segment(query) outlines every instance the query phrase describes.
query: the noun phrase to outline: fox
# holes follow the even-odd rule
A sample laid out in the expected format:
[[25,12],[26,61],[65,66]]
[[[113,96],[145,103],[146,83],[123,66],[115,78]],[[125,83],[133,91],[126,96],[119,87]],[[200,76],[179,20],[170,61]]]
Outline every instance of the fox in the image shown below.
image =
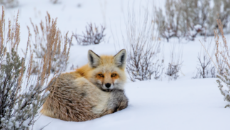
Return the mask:
[[68,121],[74,121],[78,122],[90,120],[101,117],[105,115],[113,113],[121,110],[127,108],[128,104],[128,99],[125,94],[124,87],[126,80],[125,68],[126,64],[126,50],[122,49],[115,55],[102,55],[100,56],[91,50],[88,51],[88,63],[72,72],[63,73],[58,76],[50,81],[47,90],[49,93],[41,109],[40,113],[46,116],[63,120]]

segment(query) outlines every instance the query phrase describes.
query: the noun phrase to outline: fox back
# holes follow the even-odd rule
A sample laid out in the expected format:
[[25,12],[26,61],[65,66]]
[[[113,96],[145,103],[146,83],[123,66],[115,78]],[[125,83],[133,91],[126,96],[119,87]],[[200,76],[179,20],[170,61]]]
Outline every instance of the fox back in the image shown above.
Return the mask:
[[84,121],[93,119],[108,114],[115,112],[122,109],[126,108],[128,104],[128,100],[124,93],[124,84],[126,80],[125,69],[126,55],[126,51],[122,50],[114,56],[110,56],[104,55],[100,56],[93,52],[94,51],[88,50],[88,64],[83,66],[75,71],[73,72],[61,74],[60,76],[51,80],[49,89],[50,93],[42,108],[41,113],[51,117],[69,121]]

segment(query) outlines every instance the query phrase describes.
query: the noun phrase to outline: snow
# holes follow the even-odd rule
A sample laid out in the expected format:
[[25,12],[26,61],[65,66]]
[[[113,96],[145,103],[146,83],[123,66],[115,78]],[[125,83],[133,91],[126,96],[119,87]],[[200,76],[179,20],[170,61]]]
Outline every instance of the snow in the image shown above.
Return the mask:
[[82,122],[72,122],[62,121],[57,119],[53,119],[45,116],[41,116],[34,127],[34,129],[38,130],[43,126],[49,123],[43,130],[60,130],[64,129],[73,130],[77,129],[80,130],[103,130],[107,129],[114,130],[128,130],[126,129],[137,130],[143,129],[146,130],[154,130],[152,129],[161,130],[204,130],[206,129],[211,130],[215,130],[219,129],[224,130],[229,130],[229,121],[228,121],[230,114],[228,109],[224,108],[226,102],[223,101],[223,97],[220,93],[217,86],[216,79],[191,79],[187,80],[180,80],[168,82],[156,81],[145,81],[132,83],[132,82],[127,83],[125,89],[127,95],[129,99],[129,104],[128,108],[118,112],[96,119],[90,121]]
[[[142,81],[134,82],[128,81],[125,87],[125,91],[129,100],[129,104],[128,108],[118,112],[104,116],[100,118],[84,122],[69,122],[51,118],[41,115],[33,127],[33,130],[39,130],[44,127],[44,130],[119,130],[141,130],[202,130],[229,130],[229,119],[230,115],[229,110],[223,107],[227,104],[220,92],[215,78],[205,79],[191,79],[195,76],[196,68],[198,62],[197,57],[202,47],[199,40],[205,43],[203,37],[198,37],[193,41],[178,41],[178,39],[170,39],[169,44],[163,39],[160,41],[162,46],[162,51],[165,62],[165,71],[170,59],[171,52],[170,49],[173,43],[183,51],[182,62],[183,62],[179,77],[176,81],[169,81],[165,74],[160,80]],[[86,26],[91,22],[99,26],[102,25],[106,26],[105,34],[106,38],[104,42],[98,45],[82,46],[74,44],[71,49],[70,54],[69,63],[67,71],[71,71],[70,68],[73,65],[79,67],[87,63],[87,51],[90,49],[100,55],[105,54],[113,55],[123,48],[123,43],[117,43],[113,36],[120,36],[121,30],[126,28],[124,24],[124,19],[128,5],[132,6],[133,1],[139,4],[147,5],[139,0],[128,0],[130,1],[119,0],[60,0],[60,3],[54,5],[48,0],[19,0],[19,7],[5,10],[6,16],[6,20],[10,18],[16,14],[19,9],[19,22],[21,26],[21,40],[19,48],[25,49],[28,37],[27,25],[31,27],[30,23],[30,19],[37,24],[42,20],[44,21],[47,11],[50,13],[52,18],[58,18],[57,23],[57,27],[59,27],[63,34],[67,32],[80,34],[84,31]],[[147,4],[150,6],[154,5],[158,7],[164,7],[164,1],[153,1],[154,4]],[[205,41],[214,43],[213,37],[208,37]],[[228,40],[229,35],[225,36]]]

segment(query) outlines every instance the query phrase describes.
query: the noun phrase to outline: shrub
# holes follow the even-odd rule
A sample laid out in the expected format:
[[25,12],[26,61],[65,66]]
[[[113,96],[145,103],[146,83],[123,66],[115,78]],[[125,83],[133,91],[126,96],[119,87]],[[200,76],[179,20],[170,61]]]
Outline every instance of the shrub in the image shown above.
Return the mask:
[[[52,60],[53,61],[49,61],[48,70],[50,70],[51,71],[46,73],[52,73],[56,72],[57,73],[61,70],[65,70],[68,63],[69,53],[71,45],[72,40],[72,36],[71,38],[68,38],[68,31],[65,35],[63,40],[63,37],[60,30],[56,28],[57,20],[57,19],[51,21],[50,15],[48,12],[47,14],[45,27],[44,24],[41,20],[40,26],[40,30],[39,32],[39,28],[36,24],[35,26],[31,20],[31,22],[34,32],[35,36],[35,40],[34,45],[33,43],[35,49],[33,51],[36,56],[36,59],[32,62],[34,62],[33,73],[37,73],[38,69],[37,68],[39,60],[37,59],[43,60],[46,58],[48,58]],[[49,49],[53,49],[53,51],[48,51]]]
[[221,21],[223,29],[223,33],[228,33],[230,32],[229,29],[230,12],[230,1],[228,0],[213,0],[214,5],[213,6],[209,11],[210,13],[210,15],[208,15],[207,26],[206,25],[207,31],[207,35],[212,35],[213,37],[214,33],[213,30],[218,28],[219,25],[217,24],[216,19],[222,20]]
[[[14,21],[9,21],[7,30],[5,30],[5,20],[4,9],[2,9],[2,14],[0,22],[0,35],[1,39],[0,46],[0,105],[0,129],[7,130],[20,130],[29,129],[29,127],[32,127],[37,118],[39,109],[43,104],[46,97],[45,89],[50,86],[47,86],[49,79],[56,75],[50,75],[50,66],[53,61],[51,58],[52,53],[49,52],[55,52],[54,47],[47,46],[47,51],[44,55],[43,59],[38,62],[38,71],[36,75],[32,75],[32,69],[34,62],[33,53],[33,49],[31,45],[31,39],[32,35],[28,29],[29,33],[26,51],[24,52],[24,56],[22,59],[18,54],[18,46],[20,42],[20,26],[18,22],[18,14]],[[56,74],[58,75],[64,70],[59,70]],[[48,37],[52,39],[54,37]],[[52,27],[55,28],[56,26]]]
[[179,47],[177,49],[175,44],[174,43],[171,48],[170,59],[167,70],[166,69],[166,74],[169,78],[169,80],[173,80],[172,79],[176,80],[179,76],[178,74],[181,68],[182,64],[182,52]]
[[[156,60],[157,54],[154,49],[153,50],[150,46],[149,47],[147,42],[147,44],[143,43],[133,43],[135,44],[130,44],[130,48],[126,50],[128,51],[127,64],[126,69],[130,77],[131,81],[133,81],[140,80],[138,81],[147,80],[151,80],[152,78],[157,79],[159,79],[160,78],[163,71],[163,65],[164,61]],[[148,46],[148,48],[146,47]]]
[[214,66],[212,61],[211,60],[213,55],[212,55],[214,51],[212,51],[211,44],[206,45],[202,43],[201,43],[203,47],[201,51],[200,52],[197,57],[198,59],[198,63],[197,67],[196,76],[193,78],[215,78],[216,76],[216,71],[215,66]]
[[230,13],[230,5],[228,0],[214,0],[214,4],[212,8],[211,3],[209,0],[192,0],[194,1],[188,0],[167,0],[165,6],[165,15],[160,8],[155,10],[155,14],[157,26],[159,33],[162,37],[167,39],[168,42],[171,37],[184,38],[185,38],[189,40],[194,40],[197,35],[199,34],[205,36],[214,35],[213,30],[216,29],[217,25],[215,21],[215,19],[219,18],[223,21],[224,21],[223,27],[226,28],[226,33],[229,32],[227,28],[229,27],[228,24]]
[[229,103],[224,107],[230,107],[230,71],[229,73],[230,66],[230,62],[229,47],[227,43],[226,39],[224,35],[223,28],[223,24],[222,24],[220,19],[218,19],[217,22],[220,33],[221,31],[222,43],[219,39],[219,37],[217,31],[214,31],[215,36],[216,50],[215,55],[217,63],[218,72],[217,76],[218,80],[217,79],[218,86],[222,95],[224,96],[224,100],[228,101]]
[[143,81],[141,80],[159,79],[161,78],[163,71],[163,69],[164,59],[158,58],[160,57],[161,45],[159,40],[153,37],[155,36],[154,31],[155,33],[154,27],[154,23],[153,23],[149,13],[147,10],[142,10],[138,16],[132,11],[127,11],[129,12],[128,16],[129,16],[126,20],[126,31],[124,35],[123,33],[123,41],[121,42],[126,43],[125,47],[127,51],[127,62],[126,69],[128,73],[131,80],[132,81],[137,81],[135,80]]
[[161,37],[165,38],[168,42],[170,38],[175,37],[179,38],[183,36],[183,24],[182,20],[183,20],[181,16],[182,10],[178,7],[179,3],[179,2],[172,0],[167,0],[165,6],[166,10],[165,11],[165,16],[163,13],[162,9],[156,9],[155,12],[155,20],[157,25],[157,29]]
[[104,31],[105,31],[105,27],[103,26],[102,25],[100,30],[98,29],[100,28],[95,25],[93,28],[92,22],[90,25],[89,23],[87,28],[86,26],[86,32],[82,34],[84,35],[73,34],[74,37],[77,42],[78,45],[84,45],[82,46],[91,45],[95,45],[101,43],[101,42],[105,36]]
[[18,0],[0,0],[0,4],[1,4],[7,8],[12,8],[18,6],[18,2],[19,4]]
[[55,4],[59,3],[59,0],[50,0],[51,3]]

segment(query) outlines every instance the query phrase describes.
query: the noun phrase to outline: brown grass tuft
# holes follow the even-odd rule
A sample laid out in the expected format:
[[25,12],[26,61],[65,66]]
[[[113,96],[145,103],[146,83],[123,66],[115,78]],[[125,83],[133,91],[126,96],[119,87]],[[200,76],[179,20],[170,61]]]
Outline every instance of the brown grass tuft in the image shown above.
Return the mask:
[[221,34],[222,42],[221,42],[218,34],[216,30],[214,32],[215,35],[216,51],[215,55],[217,63],[218,69],[218,73],[217,77],[218,77],[217,83],[220,85],[218,86],[222,95],[224,96],[224,100],[228,101],[229,103],[224,107],[230,107],[230,87],[229,81],[230,73],[230,60],[229,51],[229,47],[227,43],[227,41],[224,35],[223,28],[223,26],[220,19],[217,19],[217,22],[220,34]]
[[[68,57],[70,49],[70,43],[67,39],[68,34],[67,32],[65,36],[63,41],[61,33],[56,27],[57,19],[51,19],[51,16],[47,13],[46,21],[46,25],[45,27],[41,21],[40,27],[41,31],[39,29],[37,25],[35,25],[31,22],[35,36],[34,43],[33,47],[31,43],[33,42],[31,32],[28,26],[28,39],[26,49],[27,50],[23,51],[24,56],[20,57],[18,53],[18,47],[20,43],[20,25],[18,22],[19,12],[13,21],[9,20],[6,30],[5,28],[5,19],[4,8],[2,8],[2,15],[0,21],[0,35],[1,39],[0,44],[0,98],[0,129],[26,129],[35,123],[38,111],[43,104],[46,98],[46,94],[44,90],[49,87],[47,82],[52,78],[56,76],[58,77],[60,73],[64,71],[68,62]],[[35,65],[38,72],[34,73],[33,74]],[[50,73],[53,68],[58,68],[55,69],[53,74]],[[51,82],[49,85],[53,85]],[[39,55],[39,51],[41,52]]]

